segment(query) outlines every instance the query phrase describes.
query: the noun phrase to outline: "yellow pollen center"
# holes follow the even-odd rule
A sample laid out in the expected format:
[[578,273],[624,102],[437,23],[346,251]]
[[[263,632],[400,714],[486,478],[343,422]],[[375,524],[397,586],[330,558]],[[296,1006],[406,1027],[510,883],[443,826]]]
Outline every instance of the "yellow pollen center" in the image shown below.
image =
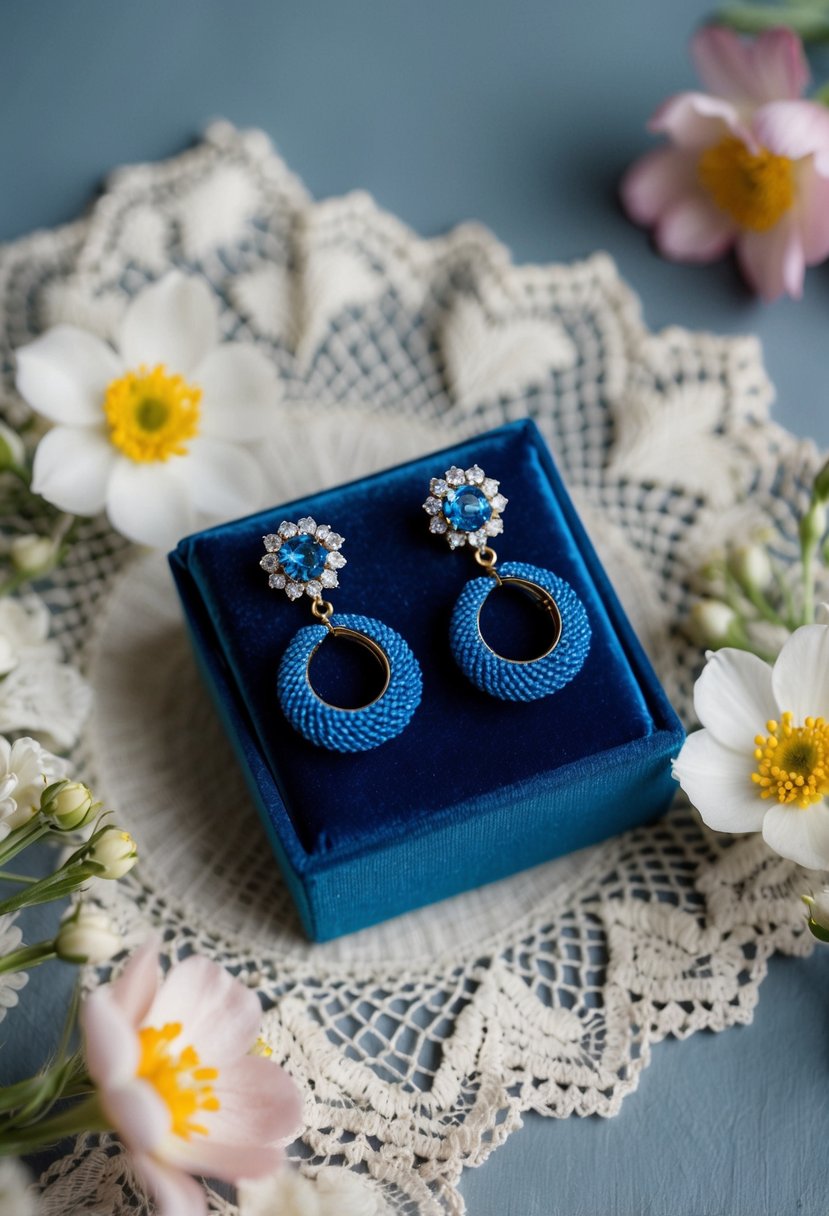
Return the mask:
[[772,228],[792,206],[795,200],[793,161],[762,149],[756,154],[751,152],[740,139],[728,137],[702,152],[698,164],[698,178],[718,207],[730,215],[740,227],[761,232]]
[[821,800],[829,793],[829,724],[822,718],[807,717],[802,726],[793,726],[793,714],[786,712],[781,717],[781,723],[771,720],[765,725],[769,735],[758,735],[755,739],[755,758],[758,763],[752,778],[762,799],[774,798],[781,804],[793,804],[804,809]]
[[186,1046],[176,1055],[170,1046],[182,1031],[181,1023],[166,1023],[160,1028],[148,1027],[139,1031],[141,1054],[137,1075],[155,1088],[169,1109],[173,1133],[188,1141],[193,1134],[209,1135],[209,1129],[197,1120],[200,1111],[218,1111],[220,1104],[211,1083],[219,1076],[218,1069],[200,1066],[199,1056],[192,1046]]
[[197,436],[199,430],[201,389],[186,382],[180,375],[167,373],[163,364],[149,370],[144,365],[110,382],[105,392],[104,409],[109,428],[109,441],[129,458],[137,462],[157,462],[187,453],[187,441]]

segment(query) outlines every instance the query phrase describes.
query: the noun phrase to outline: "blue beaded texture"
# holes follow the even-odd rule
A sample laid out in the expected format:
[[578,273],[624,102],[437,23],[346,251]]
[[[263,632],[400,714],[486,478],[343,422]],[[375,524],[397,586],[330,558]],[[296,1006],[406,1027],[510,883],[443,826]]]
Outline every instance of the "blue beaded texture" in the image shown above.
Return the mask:
[[362,752],[375,748],[400,734],[409,723],[421,700],[422,674],[417,660],[401,635],[380,621],[359,615],[336,615],[331,617],[331,626],[347,628],[370,638],[384,651],[390,666],[388,686],[380,698],[364,708],[344,709],[332,706],[321,700],[310,684],[308,670],[313,654],[329,632],[325,625],[312,625],[300,629],[291,640],[280,662],[277,683],[279,701],[287,719],[298,732],[315,745],[342,753]]
[[550,653],[534,661],[513,662],[496,655],[485,643],[479,628],[479,614],[487,597],[497,584],[490,575],[470,579],[463,588],[454,608],[450,626],[450,643],[455,660],[468,679],[482,691],[502,700],[519,701],[535,701],[559,691],[580,672],[590,648],[591,630],[585,607],[571,586],[551,571],[520,562],[509,562],[498,568],[502,578],[515,577],[532,582],[550,593],[556,601],[561,619],[561,633],[557,644]]

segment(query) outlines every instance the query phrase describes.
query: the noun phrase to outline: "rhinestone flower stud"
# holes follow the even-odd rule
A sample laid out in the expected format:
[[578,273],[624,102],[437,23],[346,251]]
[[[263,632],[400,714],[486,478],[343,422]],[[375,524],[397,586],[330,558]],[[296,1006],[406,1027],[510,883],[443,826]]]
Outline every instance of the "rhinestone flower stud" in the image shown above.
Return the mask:
[[502,515],[509,500],[499,492],[499,482],[487,476],[477,464],[466,470],[453,466],[447,470],[443,478],[433,478],[430,483],[430,493],[422,507],[430,517],[430,532],[443,535],[452,549],[468,544],[474,548],[482,548],[503,531]]
[[325,591],[338,587],[338,571],[346,565],[346,560],[340,551],[345,539],[325,524],[317,524],[312,517],[304,517],[296,522],[282,521],[276,532],[262,537],[266,552],[260,560],[260,567],[269,574],[269,587],[278,590],[284,590],[289,599],[295,600],[305,594],[314,599],[319,599]]

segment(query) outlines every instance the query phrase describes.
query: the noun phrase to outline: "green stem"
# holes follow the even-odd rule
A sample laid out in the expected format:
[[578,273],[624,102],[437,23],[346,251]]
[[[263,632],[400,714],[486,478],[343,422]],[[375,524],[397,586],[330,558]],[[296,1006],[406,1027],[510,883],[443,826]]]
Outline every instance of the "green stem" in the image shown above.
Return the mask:
[[16,1127],[12,1119],[9,1126],[0,1129],[0,1155],[21,1155],[56,1143],[70,1136],[84,1132],[108,1130],[110,1125],[104,1115],[97,1097],[94,1095],[55,1116],[27,1127]]
[[14,857],[25,848],[41,839],[49,833],[50,827],[36,814],[29,822],[13,830],[0,846],[0,865],[3,865]]
[[803,599],[802,618],[801,624],[811,624],[814,619],[814,547],[804,547],[802,558]]
[[800,3],[782,5],[733,4],[720,9],[715,16],[717,23],[728,26],[742,33],[754,34],[777,27],[785,26],[795,31],[805,41],[823,41],[829,39],[829,14],[824,7]]
[[23,884],[33,884],[39,880],[30,876],[21,875],[8,871],[0,870],[0,881]]
[[38,881],[0,903],[0,915],[16,911],[24,907],[57,900],[73,892],[89,878],[101,872],[101,867],[95,863],[78,862]]
[[53,940],[49,940],[26,947],[22,947],[0,958],[0,973],[32,968],[44,962],[57,957]]
[[750,603],[765,620],[774,625],[786,628],[787,624],[783,617],[777,612],[764,594],[759,588],[746,586],[743,589]]

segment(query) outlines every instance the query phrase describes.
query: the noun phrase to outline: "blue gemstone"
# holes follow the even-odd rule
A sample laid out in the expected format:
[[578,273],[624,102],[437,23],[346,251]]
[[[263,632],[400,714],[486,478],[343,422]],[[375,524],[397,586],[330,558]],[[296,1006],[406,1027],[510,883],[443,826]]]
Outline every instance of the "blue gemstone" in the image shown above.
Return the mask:
[[285,573],[292,581],[303,582],[318,578],[324,569],[328,552],[310,536],[303,533],[294,537],[283,540],[279,555],[280,562]]
[[445,517],[454,530],[468,532],[476,531],[490,519],[492,512],[491,504],[482,491],[474,486],[464,486],[458,488],[453,499],[444,501],[443,510]]

